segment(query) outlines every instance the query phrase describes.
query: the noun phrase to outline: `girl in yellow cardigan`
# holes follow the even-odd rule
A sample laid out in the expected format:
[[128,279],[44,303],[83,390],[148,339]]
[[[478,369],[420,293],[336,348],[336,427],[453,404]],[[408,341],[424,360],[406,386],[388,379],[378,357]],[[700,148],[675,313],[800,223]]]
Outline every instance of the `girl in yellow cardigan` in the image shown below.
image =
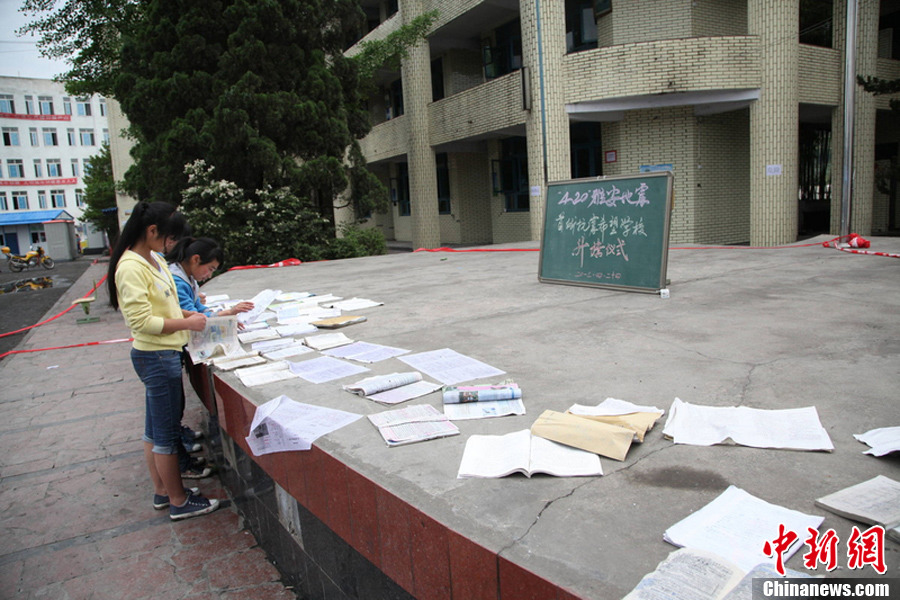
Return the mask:
[[181,385],[181,349],[188,341],[188,331],[202,331],[208,318],[202,314],[181,309],[172,275],[159,254],[164,251],[168,239],[180,237],[185,219],[170,205],[163,202],[140,202],[135,207],[120,235],[110,260],[107,282],[111,306],[121,310],[134,339],[131,357],[136,372],[145,386],[146,417],[143,441],[145,458],[154,488],[153,506],[159,510],[168,506],[171,520],[178,520],[209,513],[218,508],[218,501],[208,499],[183,485],[176,450],[180,442]]

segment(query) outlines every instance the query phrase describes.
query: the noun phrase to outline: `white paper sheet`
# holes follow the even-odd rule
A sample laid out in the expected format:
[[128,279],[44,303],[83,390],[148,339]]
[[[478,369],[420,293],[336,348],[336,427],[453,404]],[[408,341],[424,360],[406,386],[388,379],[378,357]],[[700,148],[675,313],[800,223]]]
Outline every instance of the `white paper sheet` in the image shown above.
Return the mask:
[[281,337],[286,337],[301,336],[318,331],[317,327],[308,323],[295,323],[293,324],[276,326],[275,329]]
[[301,299],[310,297],[312,294],[308,292],[286,292],[278,295],[275,300],[278,302],[288,302]]
[[657,407],[639,405],[623,400],[612,398],[608,398],[595,406],[591,406],[576,404],[569,408],[567,412],[578,415],[599,416],[617,416],[641,412],[646,412],[657,413],[661,415],[666,411]]
[[774,410],[755,409],[746,407],[718,407],[693,405],[676,398],[671,406],[663,434],[672,438],[675,443],[706,446],[722,443],[731,438],[736,444],[760,448],[776,448],[800,450],[819,450],[832,451],[834,447],[826,431],[820,423],[816,409],[812,406],[794,409]]
[[447,403],[443,405],[444,414],[452,421],[477,419],[499,417],[511,415],[525,415],[526,411],[522,399],[514,399],[513,400],[485,401],[462,403]]
[[664,540],[676,546],[696,548],[716,554],[734,563],[745,571],[749,571],[759,563],[775,563],[778,555],[767,556],[763,551],[766,541],[774,545],[780,534],[780,525],[784,525],[784,532],[793,531],[798,538],[782,555],[784,561],[788,560],[803,544],[809,536],[807,528],[818,529],[825,517],[806,514],[766,502],[734,486],[729,486],[719,497],[665,531]]
[[309,450],[312,443],[318,438],[358,420],[362,415],[296,402],[286,396],[282,395],[258,407],[251,424],[250,433],[246,440],[252,452],[257,456],[274,452],[297,450]]
[[529,429],[502,435],[471,435],[467,441],[456,478],[498,478],[519,472],[529,477],[536,473],[565,477],[572,476],[598,476],[603,474],[600,459],[597,454],[564,445],[532,435]]
[[354,342],[344,334],[340,332],[335,333],[326,333],[313,336],[309,336],[303,339],[304,343],[308,346],[319,351],[334,348]]
[[330,357],[325,356],[302,361],[290,363],[290,370],[296,375],[312,383],[322,383],[369,371],[367,368]]
[[239,378],[246,387],[253,387],[290,379],[297,378],[289,369],[281,369],[279,370],[262,371],[256,373],[239,375]]
[[399,357],[400,360],[417,370],[424,372],[443,384],[448,385],[505,374],[505,372],[475,359],[461,354],[448,348]]
[[255,342],[276,339],[280,337],[278,333],[274,329],[269,328],[257,329],[236,334],[242,344],[251,344]]
[[324,350],[322,354],[338,358],[343,358],[360,362],[369,363],[373,363],[404,354],[410,350],[358,341],[334,348]]
[[312,349],[300,343],[295,340],[294,344],[290,346],[271,351],[267,351],[262,355],[271,360],[282,360],[314,352]]
[[386,443],[390,446],[400,445],[460,434],[459,429],[453,424],[439,411],[430,405],[417,405],[367,416],[369,420],[376,426]]
[[239,368],[267,363],[266,359],[255,353],[252,354],[240,357],[218,360],[214,362],[214,366],[222,370],[227,371],[233,370]]
[[335,308],[345,311],[354,311],[367,308],[375,307],[383,305],[383,303],[363,298],[358,298],[354,297],[354,298],[326,304],[324,306]]
[[879,457],[890,453],[900,451],[900,427],[885,427],[870,430],[862,434],[854,434],[854,438],[870,446],[870,449],[862,453]]
[[397,404],[412,399],[420,397],[433,392],[439,389],[441,385],[426,381],[419,381],[389,390],[372,394],[366,397],[383,404]]
[[292,338],[278,338],[275,339],[260,341],[252,343],[250,348],[254,351],[263,352],[273,351],[295,345],[299,342]]
[[260,320],[261,315],[265,312],[268,307],[281,292],[281,290],[264,289],[250,300],[254,306],[252,310],[238,314],[237,316],[240,323],[248,324]]
[[252,387],[295,377],[290,371],[288,367],[288,363],[284,361],[279,361],[275,362],[269,362],[264,364],[236,369],[234,372],[245,386]]

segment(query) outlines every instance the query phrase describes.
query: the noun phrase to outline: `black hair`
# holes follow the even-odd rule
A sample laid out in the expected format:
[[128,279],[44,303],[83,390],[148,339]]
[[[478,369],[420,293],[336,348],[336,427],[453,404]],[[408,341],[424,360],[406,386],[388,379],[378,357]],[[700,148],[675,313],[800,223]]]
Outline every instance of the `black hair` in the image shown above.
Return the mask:
[[203,238],[183,237],[166,256],[167,263],[181,263],[191,258],[197,254],[200,258],[200,264],[207,264],[215,260],[219,262],[220,264],[224,262],[224,253],[222,249],[215,240],[208,238]]
[[156,226],[160,236],[181,238],[187,226],[186,220],[171,204],[160,201],[150,203],[142,201],[136,204],[128,220],[122,229],[111,255],[107,275],[107,286],[110,304],[114,309],[118,309],[118,297],[115,279],[115,274],[118,263],[125,251],[133,246],[145,237],[147,228],[152,225]]

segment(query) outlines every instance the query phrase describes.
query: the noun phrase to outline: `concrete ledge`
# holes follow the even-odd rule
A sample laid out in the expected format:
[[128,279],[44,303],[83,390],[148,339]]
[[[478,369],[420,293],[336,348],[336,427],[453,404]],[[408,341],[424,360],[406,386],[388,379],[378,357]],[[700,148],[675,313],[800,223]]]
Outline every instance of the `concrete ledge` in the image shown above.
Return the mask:
[[[366,414],[383,411],[384,407],[342,391],[339,382],[316,385],[297,379],[246,389],[232,373],[194,376],[234,450],[296,501],[299,513],[308,514],[405,593],[416,598],[621,598],[675,548],[662,540],[665,529],[710,502],[731,483],[771,503],[826,517],[820,530],[834,529],[844,543],[854,523],[815,507],[814,499],[880,474],[900,480],[900,462],[867,456],[852,434],[897,423],[900,290],[896,259],[842,253],[813,240],[789,249],[683,248],[669,253],[670,298],[590,288],[541,284],[537,281],[538,252],[409,253],[227,273],[212,281],[206,292],[249,298],[265,288],[365,297],[385,303],[367,311],[368,321],[342,330],[353,339],[423,351],[449,347],[502,369],[522,386],[527,416],[459,422],[460,436],[389,449],[366,418],[318,440],[310,451],[252,457],[245,441],[256,406],[282,394],[299,401]],[[472,434],[501,434],[529,427],[544,409],[563,411],[574,403],[595,404],[608,396],[668,408],[675,397],[698,404],[775,409],[814,405],[836,448],[832,453],[795,452],[730,446],[690,447],[663,440],[661,422],[620,462],[603,459],[603,478],[508,477],[503,479],[459,480],[455,477],[466,439]],[[900,547],[887,541],[885,556],[889,574],[900,568]],[[873,251],[900,252],[899,238],[874,238]],[[394,359],[370,365],[373,374],[390,373],[406,366]],[[873,577],[871,569],[849,570],[843,564],[828,577]],[[355,598],[352,585],[340,585],[344,564],[329,574],[346,598]],[[437,394],[409,402],[441,405]],[[786,565],[804,571],[800,551]],[[309,555],[317,565],[329,561]]]

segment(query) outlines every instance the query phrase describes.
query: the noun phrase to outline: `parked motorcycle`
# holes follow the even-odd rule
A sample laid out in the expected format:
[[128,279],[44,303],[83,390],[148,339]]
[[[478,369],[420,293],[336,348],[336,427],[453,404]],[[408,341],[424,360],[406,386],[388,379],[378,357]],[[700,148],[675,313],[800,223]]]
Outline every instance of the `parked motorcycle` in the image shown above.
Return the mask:
[[44,250],[40,245],[35,250],[33,247],[24,255],[20,255],[12,254],[8,246],[3,246],[0,250],[6,255],[8,268],[14,272],[19,272],[25,269],[36,266],[39,264],[46,269],[53,269],[55,266],[55,262]]

